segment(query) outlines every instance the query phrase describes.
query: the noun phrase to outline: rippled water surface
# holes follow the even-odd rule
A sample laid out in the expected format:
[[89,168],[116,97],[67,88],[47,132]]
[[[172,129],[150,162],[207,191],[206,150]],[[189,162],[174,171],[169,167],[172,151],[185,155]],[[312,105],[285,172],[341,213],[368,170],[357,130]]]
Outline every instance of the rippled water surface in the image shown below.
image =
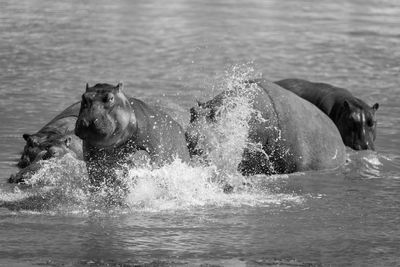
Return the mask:
[[[28,266],[40,264],[56,266],[132,264],[200,265],[206,263],[227,266],[259,266],[276,263],[371,266],[400,266],[399,250],[400,242],[400,104],[400,4],[397,0],[313,1],[245,1],[225,0],[69,1],[21,0],[0,2],[0,205],[0,266]],[[80,99],[86,83],[124,81],[126,94],[161,106],[185,127],[189,118],[189,109],[197,99],[208,100],[218,92],[234,66],[240,65],[252,74],[272,80],[294,77],[326,82],[347,88],[370,104],[379,102],[377,152],[355,152],[348,150],[348,164],[338,171],[293,174],[288,176],[259,176],[250,178],[256,186],[225,194],[210,180],[216,173],[212,168],[188,166],[178,161],[155,171],[143,169],[131,170],[130,177],[140,177],[122,207],[108,207],[84,192],[86,175],[84,166],[70,158],[51,163],[38,174],[34,187],[22,188],[7,184],[8,176],[17,171],[15,165],[24,144],[21,134],[34,132],[67,106]]]

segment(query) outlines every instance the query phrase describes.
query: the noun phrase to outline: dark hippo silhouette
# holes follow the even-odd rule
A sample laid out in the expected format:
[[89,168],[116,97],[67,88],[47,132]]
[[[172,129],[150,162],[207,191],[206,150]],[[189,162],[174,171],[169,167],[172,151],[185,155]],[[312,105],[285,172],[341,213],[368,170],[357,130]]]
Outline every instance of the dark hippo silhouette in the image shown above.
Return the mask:
[[124,163],[133,164],[140,158],[147,157],[153,165],[159,166],[173,161],[174,157],[178,157],[183,161],[189,161],[189,154],[186,144],[183,130],[179,124],[168,115],[154,108],[135,98],[127,98],[122,91],[123,86],[120,82],[117,86],[108,84],[97,84],[92,87],[86,86],[86,91],[82,96],[81,107],[76,125],[75,133],[83,140],[83,146],[84,158],[92,184],[97,185],[102,182],[114,182],[115,174],[114,169]]
[[63,141],[67,135],[69,135],[70,141],[70,145],[68,146],[77,157],[81,159],[82,157],[82,142],[80,139],[73,135],[77,118],[79,113],[80,106],[80,102],[77,102],[68,107],[43,127],[35,134],[22,134],[26,142],[23,152],[17,166],[21,168],[24,168],[28,166],[45,150],[51,145],[50,140],[56,144]]
[[343,140],[344,144],[356,150],[364,150],[369,149],[374,150],[374,142],[376,138],[376,129],[377,121],[375,117],[375,113],[380,106],[377,102],[371,107],[361,100],[353,96],[348,90],[323,83],[316,83],[298,79],[286,79],[275,82],[275,83],[307,100],[315,105],[332,119],[338,128]]
[[68,134],[54,134],[50,136],[37,145],[36,150],[40,152],[38,152],[35,159],[31,161],[29,165],[22,169],[18,173],[11,175],[8,181],[11,183],[20,183],[25,181],[28,179],[42,167],[41,160],[46,160],[52,158],[60,158],[65,155],[69,154],[77,159],[82,159],[82,142],[73,132]]
[[[290,173],[298,171],[333,169],[345,163],[345,148],[337,128],[329,118],[313,105],[294,94],[265,79],[246,82],[247,86],[255,86],[252,107],[257,114],[253,113],[250,119],[248,137],[250,143],[258,144],[261,150],[255,150],[250,147],[245,148],[242,156],[242,160],[238,167],[239,171],[246,175],[259,174]],[[207,143],[206,137],[201,132],[206,125],[216,123],[221,117],[223,102],[233,94],[229,91],[225,91],[206,103],[199,103],[197,107],[191,109],[191,119],[186,134],[189,150],[192,156],[204,154],[203,148],[198,146],[198,142]]]

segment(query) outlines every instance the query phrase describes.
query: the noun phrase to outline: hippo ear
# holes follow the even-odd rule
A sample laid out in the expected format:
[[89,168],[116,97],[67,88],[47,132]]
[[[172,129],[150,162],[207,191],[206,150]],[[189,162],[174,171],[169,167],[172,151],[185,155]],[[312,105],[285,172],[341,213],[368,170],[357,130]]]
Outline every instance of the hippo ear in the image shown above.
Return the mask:
[[64,141],[64,142],[67,148],[68,147],[70,146],[72,141],[72,137],[71,136],[67,136]]
[[372,107],[373,110],[376,111],[377,111],[379,107],[379,103],[375,103]]
[[87,92],[89,88],[89,84],[87,82],[86,84],[86,92]]
[[27,143],[31,135],[30,134],[26,134],[26,133],[22,135],[23,138]]
[[23,137],[25,141],[26,141],[28,145],[33,146],[37,146],[39,145],[39,141],[37,137],[33,135],[25,134],[23,134]]
[[121,82],[119,82],[116,87],[116,91],[118,92],[122,92],[123,88],[123,83]]

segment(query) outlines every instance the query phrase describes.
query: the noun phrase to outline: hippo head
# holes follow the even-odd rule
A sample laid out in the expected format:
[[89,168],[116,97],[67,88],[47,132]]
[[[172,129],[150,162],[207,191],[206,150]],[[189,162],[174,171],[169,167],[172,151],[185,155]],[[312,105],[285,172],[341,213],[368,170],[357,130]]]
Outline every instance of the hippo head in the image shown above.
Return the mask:
[[374,143],[376,136],[376,130],[377,122],[375,114],[379,107],[379,103],[376,103],[371,107],[362,102],[363,103],[352,103],[345,100],[343,104],[345,112],[344,111],[338,127],[345,145],[350,147],[356,150],[368,150],[366,149],[374,150]]
[[63,156],[68,153],[70,153],[75,157],[77,157],[76,152],[75,154],[76,149],[72,147],[74,146],[76,137],[74,139],[74,134],[71,133],[71,134],[56,136],[48,140],[47,140],[39,145],[39,148],[41,151],[38,155],[35,160],[35,162],[39,160],[45,160],[53,158],[58,158]]
[[11,183],[19,183],[23,182],[43,166],[38,162],[42,160],[47,160],[53,158],[59,158],[67,154],[69,154],[76,158],[79,158],[78,153],[82,154],[77,147],[81,147],[81,140],[72,133],[68,134],[64,134],[54,135],[48,139],[37,144],[35,148],[36,149],[35,158],[29,161],[29,164],[22,168],[18,173],[11,175],[8,181]]
[[75,134],[87,143],[94,146],[103,147],[115,146],[116,145],[127,140],[130,135],[129,127],[134,127],[131,125],[136,125],[136,119],[129,101],[122,91],[123,86],[121,82],[115,86],[108,84],[97,84],[91,88],[87,83],[86,87],[86,91],[82,96],[80,112],[76,123]]
[[20,159],[17,165],[21,168],[24,168],[31,164],[36,158],[37,156],[41,151],[40,144],[46,140],[47,136],[36,134],[28,134],[24,133],[23,137],[26,142],[26,144],[23,151]]

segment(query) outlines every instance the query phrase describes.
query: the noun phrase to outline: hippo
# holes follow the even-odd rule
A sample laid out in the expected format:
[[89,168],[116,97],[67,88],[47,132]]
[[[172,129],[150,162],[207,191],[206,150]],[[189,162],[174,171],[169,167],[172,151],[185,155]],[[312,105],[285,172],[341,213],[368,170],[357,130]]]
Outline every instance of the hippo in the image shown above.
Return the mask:
[[102,184],[111,184],[115,182],[115,169],[123,164],[134,165],[138,158],[147,158],[151,165],[156,167],[169,163],[178,158],[184,162],[188,162],[190,158],[182,127],[168,115],[156,108],[151,107],[137,98],[128,98],[123,91],[123,86],[121,82],[115,86],[103,83],[99,83],[90,88],[87,83],[86,92],[82,95],[81,106],[76,124],[75,134],[83,140],[83,152],[91,184],[96,187]]
[[[249,120],[248,137],[248,144],[254,145],[245,147],[242,154],[241,161],[236,169],[244,175],[267,174],[267,175],[289,173],[304,171],[328,169],[335,169],[344,164],[345,160],[345,148],[337,128],[331,120],[322,112],[309,102],[265,79],[243,81],[245,88],[252,87],[253,91],[251,106],[254,111]],[[204,103],[199,102],[197,106],[190,109],[191,119],[186,131],[186,137],[191,157],[198,157],[205,153],[207,138],[201,131],[209,124],[218,123],[226,109],[221,108],[232,95],[232,90],[226,90],[221,93],[211,100]],[[254,149],[255,144],[259,149]],[[199,147],[200,141],[202,145]]]
[[25,168],[32,163],[43,150],[49,147],[49,139],[57,143],[63,140],[65,136],[69,135],[71,144],[69,147],[74,151],[72,151],[80,160],[82,157],[82,141],[75,136],[73,136],[75,125],[79,112],[80,106],[80,102],[76,102],[64,110],[43,127],[35,134],[23,134],[23,137],[26,142],[23,152],[17,166],[20,168]]
[[60,158],[68,154],[77,159],[82,159],[82,142],[73,132],[68,134],[55,134],[49,137],[49,138],[38,144],[36,148],[38,152],[35,159],[28,165],[15,174],[10,176],[9,183],[23,183],[39,170],[42,166],[42,161],[52,158]]
[[330,85],[325,83],[317,83],[299,79],[285,79],[275,82],[275,83],[305,99],[317,106],[321,110],[328,115],[338,128],[345,145],[355,150],[375,150],[374,143],[376,136],[376,132],[377,122],[375,114],[379,107],[379,103],[375,103],[372,107],[368,106],[365,102],[353,96],[348,90]]

